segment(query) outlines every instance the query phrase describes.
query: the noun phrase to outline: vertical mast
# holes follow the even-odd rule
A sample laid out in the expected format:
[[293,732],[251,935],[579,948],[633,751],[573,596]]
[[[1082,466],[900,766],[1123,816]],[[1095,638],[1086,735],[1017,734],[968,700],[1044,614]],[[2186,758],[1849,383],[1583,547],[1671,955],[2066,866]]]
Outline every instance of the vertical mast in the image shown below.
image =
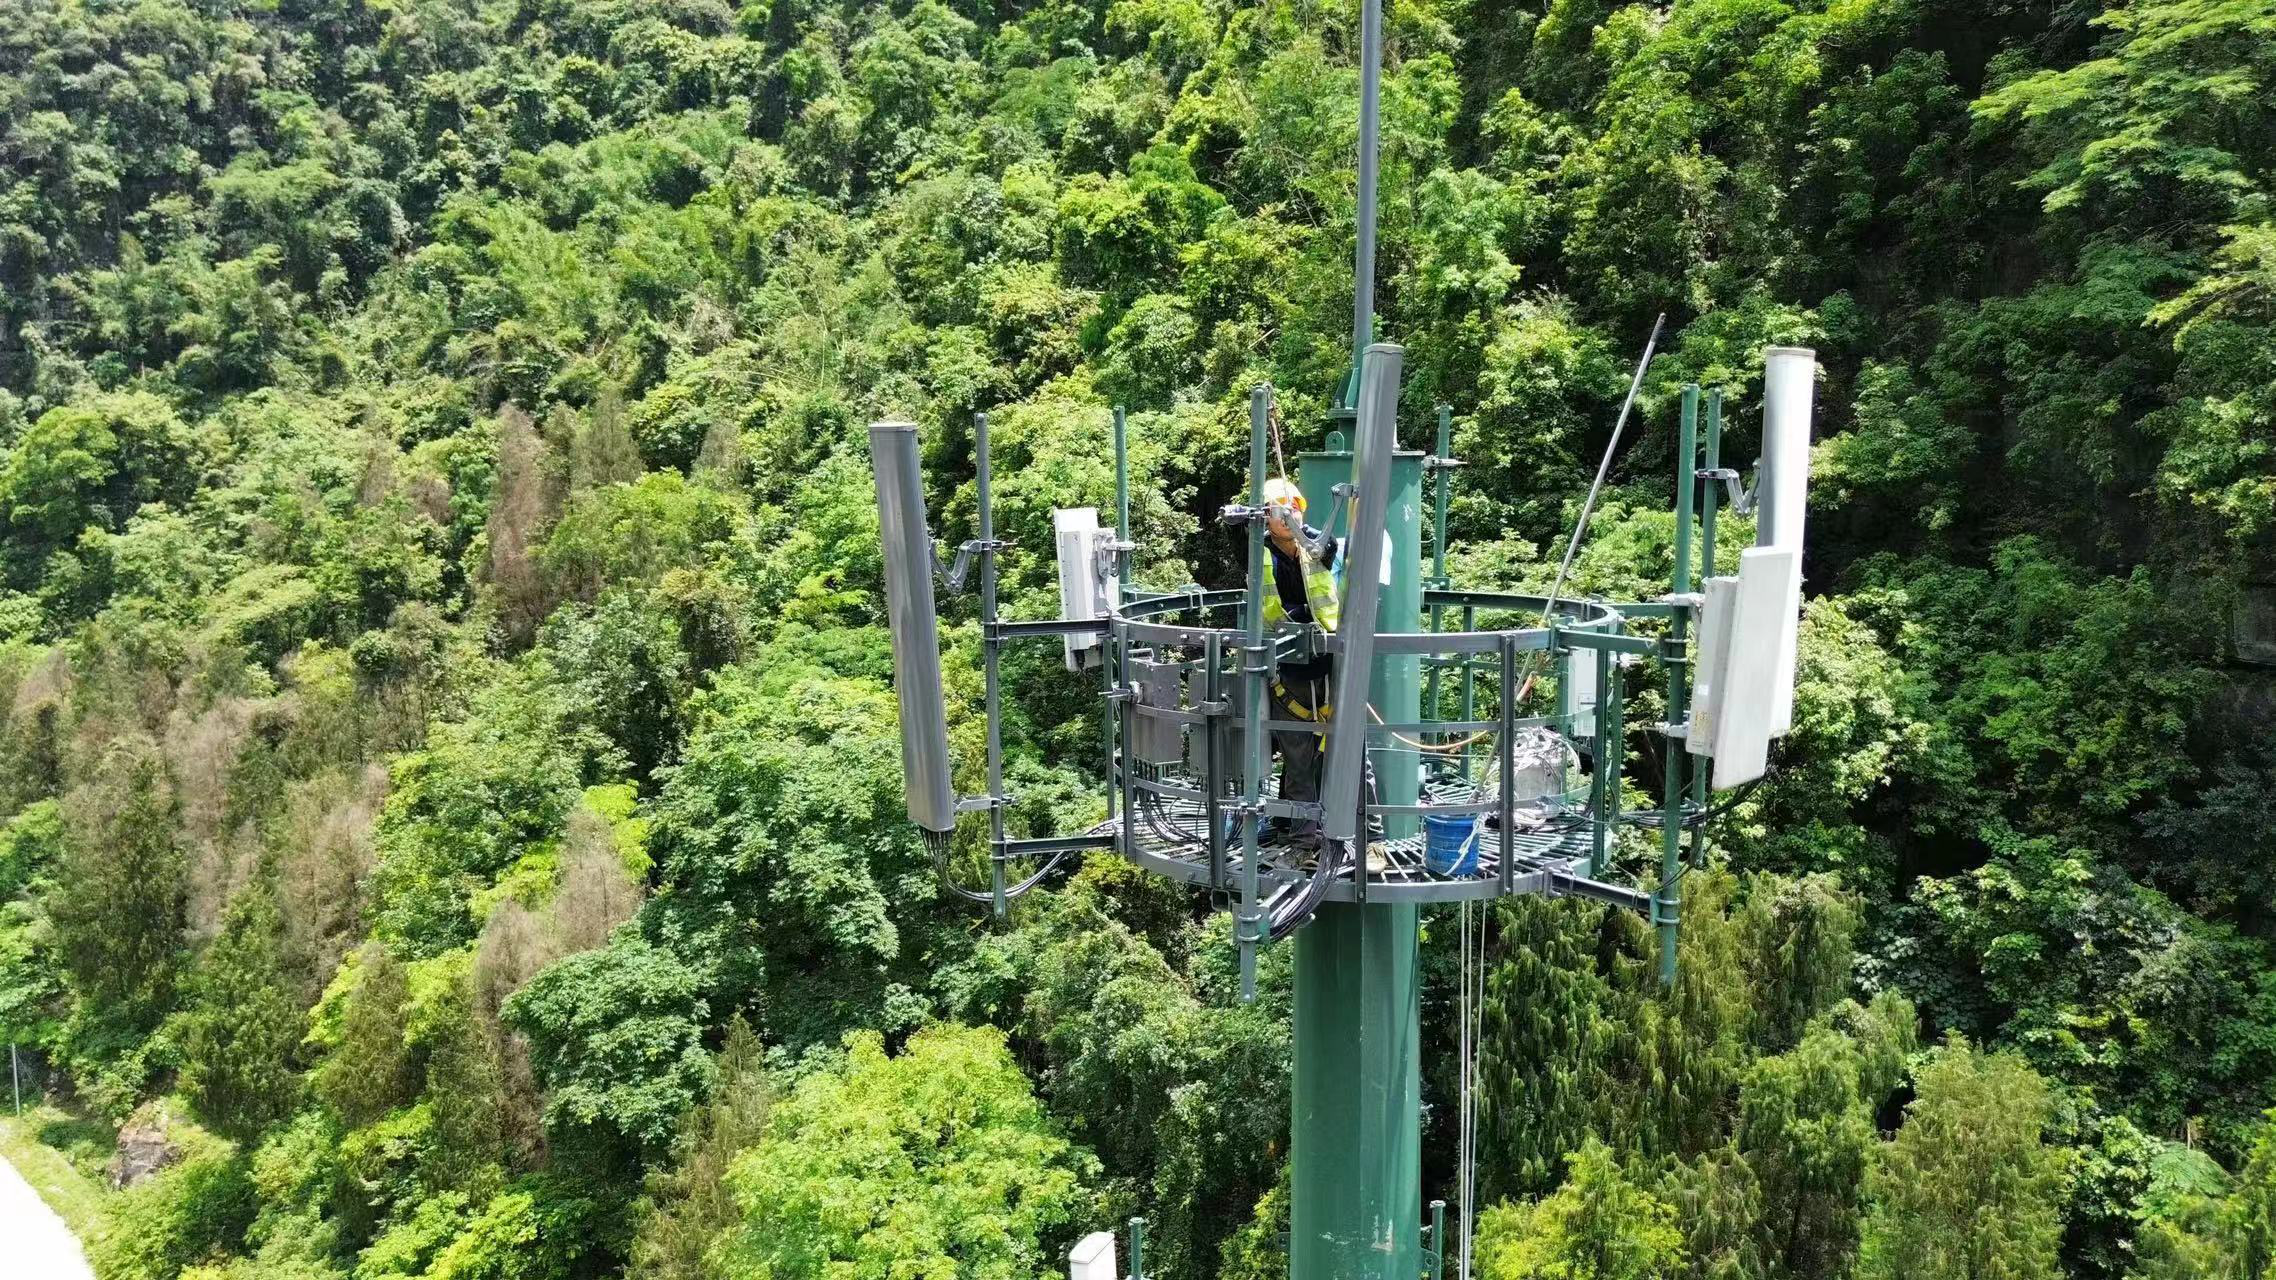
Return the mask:
[[[1418,1280],[1421,1270],[1419,906],[1365,899],[1357,901],[1329,901],[1293,936],[1294,970],[1290,1280]],[[1322,798],[1331,837],[1350,831],[1353,882],[1364,891],[1370,832],[1358,820],[1358,749],[1370,735],[1370,703],[1386,723],[1408,725],[1421,718],[1419,657],[1395,653],[1370,656],[1372,633],[1412,633],[1421,627],[1422,456],[1394,450],[1400,349],[1378,343],[1367,352],[1353,449],[1304,453],[1300,478],[1313,510],[1332,510],[1340,481],[1358,486],[1341,625],[1342,642]],[[1385,734],[1370,751],[1378,803],[1411,808],[1419,798],[1419,754]],[[1411,811],[1383,816],[1386,836],[1411,836],[1420,821]],[[1339,756],[1349,773],[1337,782]]]
[[1373,324],[1376,245],[1380,91],[1383,44],[1381,0],[1362,0],[1361,47],[1361,94],[1359,112],[1357,219],[1357,244],[1355,258],[1355,300],[1352,344],[1353,398],[1348,402],[1356,406],[1357,373],[1367,347],[1374,341]]

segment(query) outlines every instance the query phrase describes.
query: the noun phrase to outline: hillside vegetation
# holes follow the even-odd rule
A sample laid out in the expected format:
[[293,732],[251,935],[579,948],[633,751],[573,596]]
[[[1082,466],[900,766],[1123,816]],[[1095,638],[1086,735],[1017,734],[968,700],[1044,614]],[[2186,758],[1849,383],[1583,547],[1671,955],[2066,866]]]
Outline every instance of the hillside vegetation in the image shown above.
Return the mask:
[[[1049,509],[1110,500],[1109,406],[1129,406],[1143,579],[1233,581],[1234,544],[1209,516],[1242,487],[1249,388],[1269,378],[1306,444],[1348,359],[1357,5],[1268,0],[0,0],[0,1025],[68,1114],[38,1131],[92,1168],[119,1127],[164,1099],[180,1160],[115,1196],[92,1254],[106,1280],[1041,1278],[1081,1233],[1146,1215],[1150,1277],[1257,1280],[1285,1274],[1288,968],[1277,949],[1244,1006],[1224,914],[1101,858],[993,920],[943,891],[905,819],[865,422],[893,415],[923,423],[937,532],[961,540],[973,514],[971,414],[989,411],[1013,616],[1054,612]],[[1670,326],[1574,581],[1628,599],[1666,590],[1675,396],[1690,381],[1730,397],[1727,461],[1753,458],[1762,347],[1810,344],[1823,364],[1797,729],[1689,881],[1682,977],[1663,992],[1643,924],[1575,901],[1515,901],[1493,913],[1480,1052],[1482,1277],[2261,1280],[2276,1249],[2276,680],[2248,662],[2276,565],[2276,4],[2268,0],[1391,0],[1385,94],[1382,334],[1407,345],[1406,442],[1454,406],[1453,559],[1476,585],[1544,584],[1655,314]],[[1066,831],[1099,818],[1096,702],[1044,644],[1008,659],[1013,835]],[[1453,1198],[1455,929],[1427,921],[1425,1194]],[[966,790],[979,789],[978,630],[969,599],[951,605],[951,728]],[[1636,795],[1657,794],[1650,706],[1630,716]]]

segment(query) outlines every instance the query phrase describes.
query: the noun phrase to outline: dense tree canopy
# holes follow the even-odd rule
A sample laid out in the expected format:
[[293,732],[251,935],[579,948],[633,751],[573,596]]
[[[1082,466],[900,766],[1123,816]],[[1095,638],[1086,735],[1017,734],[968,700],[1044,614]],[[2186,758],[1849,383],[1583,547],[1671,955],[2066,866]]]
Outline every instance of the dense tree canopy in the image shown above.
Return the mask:
[[[1109,407],[1129,408],[1138,577],[1165,587],[1240,571],[1211,513],[1243,491],[1248,389],[1278,386],[1290,451],[1311,447],[1349,359],[1358,6],[1278,0],[282,0],[0,0],[0,1026],[27,1054],[48,1137],[94,1167],[123,1124],[163,1115],[181,1160],[117,1197],[95,1261],[107,1280],[1049,1275],[1077,1235],[1143,1213],[1167,1280],[1282,1275],[1289,1038],[1285,953],[1242,1005],[1224,913],[1106,859],[1089,859],[995,922],[951,899],[903,816],[866,421],[921,423],[936,530],[953,543],[975,512],[972,413],[990,413],[1008,617],[1051,614],[1050,509],[1110,499]],[[1674,402],[1686,381],[1726,394],[1726,463],[1754,457],[1762,346],[1811,344],[1822,366],[1796,724],[1769,779],[1720,821],[1688,897],[1680,981],[1660,989],[1640,922],[1571,901],[1516,901],[1489,913],[1478,1068],[1480,1271],[1507,1276],[2261,1278],[2276,1257],[2276,752],[2269,747],[2276,543],[2276,11],[2267,0],[1390,0],[1378,330],[1408,347],[1404,443],[1452,406],[1452,563],[1480,587],[1546,584],[1653,316],[1669,323],[1571,581],[1577,591],[1647,599],[1667,590]],[[1009,829],[1039,835],[1098,818],[1096,694],[1042,645],[1006,657]],[[1426,1196],[1452,1195],[1454,922],[1426,920]],[[959,785],[980,781],[976,611],[949,599],[945,667]],[[1630,724],[1631,788],[1657,787],[1652,694]],[[947,851],[959,875],[985,861],[968,830]]]

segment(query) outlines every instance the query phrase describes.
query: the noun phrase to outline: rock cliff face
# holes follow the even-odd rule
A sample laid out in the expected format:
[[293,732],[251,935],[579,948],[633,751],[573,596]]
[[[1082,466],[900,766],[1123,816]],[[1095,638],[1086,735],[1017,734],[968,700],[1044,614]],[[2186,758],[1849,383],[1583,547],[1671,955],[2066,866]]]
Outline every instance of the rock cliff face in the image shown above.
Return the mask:
[[137,1109],[120,1131],[116,1151],[105,1172],[113,1189],[126,1189],[180,1160],[182,1150],[168,1138],[170,1115],[165,1101],[155,1100]]

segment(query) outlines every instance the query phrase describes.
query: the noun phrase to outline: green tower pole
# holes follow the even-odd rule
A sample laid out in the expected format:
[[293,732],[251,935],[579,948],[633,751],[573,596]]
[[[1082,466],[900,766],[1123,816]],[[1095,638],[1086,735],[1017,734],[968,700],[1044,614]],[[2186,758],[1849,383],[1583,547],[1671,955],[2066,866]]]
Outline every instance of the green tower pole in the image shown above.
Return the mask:
[[1686,797],[1687,747],[1677,730],[1687,716],[1690,695],[1686,644],[1691,608],[1683,599],[1691,590],[1693,495],[1697,485],[1697,431],[1700,388],[1694,384],[1683,387],[1676,464],[1676,521],[1674,534],[1673,605],[1662,655],[1667,671],[1662,830],[1661,884],[1654,896],[1653,917],[1658,928],[1662,985],[1673,986],[1676,971],[1681,895],[1682,816]]
[[[1410,904],[1328,903],[1293,937],[1295,990],[1290,1280],[1416,1280],[1421,1271],[1419,908]],[[1393,458],[1386,528],[1391,548],[1387,587],[1379,599],[1375,630],[1412,633],[1422,628],[1422,454],[1402,450]],[[1408,655],[1376,659],[1371,676],[1371,702],[1386,722],[1411,722],[1420,718],[1421,659]],[[1420,752],[1390,739],[1370,752],[1380,804],[1416,804],[1420,786]],[[1300,480],[1310,511],[1333,511],[1333,488],[1351,477],[1352,455],[1340,449],[1300,455]],[[1419,830],[1419,817],[1393,814],[1385,819],[1385,834],[1397,838]],[[1368,716],[1367,708],[1337,708],[1336,717]]]
[[[1367,831],[1357,835],[1359,901],[1327,904],[1295,935],[1292,1110],[1290,1280],[1418,1280],[1420,1273],[1420,1004],[1418,907],[1365,902]],[[1360,408],[1366,352],[1373,341],[1380,84],[1383,40],[1381,0],[1361,0],[1361,93],[1352,364],[1334,416],[1354,419]],[[1374,620],[1346,617],[1346,629],[1371,623],[1378,633],[1421,630],[1421,454],[1401,452],[1392,459],[1386,530],[1391,550]],[[1412,723],[1420,718],[1420,659],[1405,656],[1376,659],[1369,673],[1370,701],[1385,721]],[[1353,456],[1339,447],[1300,458],[1300,479],[1310,511],[1334,513],[1333,487],[1352,478]],[[1370,751],[1379,803],[1412,805],[1420,792],[1419,752]],[[1403,814],[1386,820],[1386,835],[1409,835],[1420,819]],[[1342,724],[1368,725],[1368,707],[1335,707]]]

